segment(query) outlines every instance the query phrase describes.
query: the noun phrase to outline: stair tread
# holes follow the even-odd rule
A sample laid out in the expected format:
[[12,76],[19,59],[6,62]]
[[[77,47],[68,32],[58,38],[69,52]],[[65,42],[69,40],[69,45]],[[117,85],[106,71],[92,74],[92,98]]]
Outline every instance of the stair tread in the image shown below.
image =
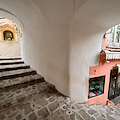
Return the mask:
[[0,72],[0,77],[9,76],[18,74],[22,74],[23,73],[35,71],[34,69],[30,68],[28,69],[23,69],[11,71]]
[[14,78],[5,80],[1,80],[0,83],[0,88],[4,88],[10,86],[23,83],[28,82],[33,80],[44,79],[41,75],[37,74],[33,75],[31,75],[27,76]]
[[13,56],[15,57],[11,56],[0,56],[0,60],[2,58],[21,58],[21,56]]
[[15,63],[20,62],[25,62],[22,60],[2,60],[4,61],[0,61],[0,63],[12,63],[17,62]]
[[6,59],[7,60],[12,59],[10,60],[15,59],[21,59],[21,57],[17,56],[19,57],[0,57],[0,60],[5,60]]
[[13,64],[11,65],[6,65],[0,66],[0,70],[1,69],[14,68],[21,67],[25,67],[30,65],[24,64]]

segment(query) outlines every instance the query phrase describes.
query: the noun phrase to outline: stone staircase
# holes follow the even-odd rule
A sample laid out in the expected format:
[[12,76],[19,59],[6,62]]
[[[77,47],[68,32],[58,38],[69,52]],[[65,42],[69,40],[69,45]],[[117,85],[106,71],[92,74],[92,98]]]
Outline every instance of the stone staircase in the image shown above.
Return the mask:
[[43,77],[37,74],[35,70],[31,69],[29,65],[24,64],[24,62],[20,59],[22,58],[0,58],[0,120],[57,120],[108,120],[120,120],[120,106],[94,105],[89,105],[85,104],[77,103],[73,100],[72,99],[61,94],[56,90],[54,86],[46,82],[45,82]]
[[27,99],[28,97],[37,92],[33,86],[35,84],[39,83],[44,82],[44,78],[40,75],[37,74],[36,71],[29,67],[31,66],[24,64],[24,61],[20,59],[22,58],[16,57],[13,57],[9,58],[0,58],[0,112],[14,106]]

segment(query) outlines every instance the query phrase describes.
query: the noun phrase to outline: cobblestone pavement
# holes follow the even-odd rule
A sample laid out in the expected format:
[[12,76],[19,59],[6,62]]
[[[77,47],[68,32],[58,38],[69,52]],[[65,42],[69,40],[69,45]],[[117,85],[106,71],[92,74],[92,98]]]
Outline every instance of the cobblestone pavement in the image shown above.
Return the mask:
[[42,82],[34,85],[21,87],[19,88],[13,88],[9,90],[4,92],[0,92],[0,120],[120,120],[120,107],[118,106],[111,106],[93,105],[89,106],[86,104],[79,104],[69,98],[64,96],[57,91],[54,86],[46,82]]

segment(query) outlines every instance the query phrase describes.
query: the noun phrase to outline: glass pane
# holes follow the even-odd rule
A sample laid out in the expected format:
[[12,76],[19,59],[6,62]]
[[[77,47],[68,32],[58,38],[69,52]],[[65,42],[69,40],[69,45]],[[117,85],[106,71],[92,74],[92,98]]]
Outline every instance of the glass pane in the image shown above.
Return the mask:
[[90,78],[89,83],[89,98],[94,97],[100,95],[104,93],[104,86],[105,80],[105,76],[99,76],[101,77]]
[[119,35],[120,29],[118,24],[117,27],[116,36],[115,43],[119,43]]
[[116,28],[113,27],[111,28],[110,29],[108,34],[109,34],[108,42],[114,42],[114,29]]

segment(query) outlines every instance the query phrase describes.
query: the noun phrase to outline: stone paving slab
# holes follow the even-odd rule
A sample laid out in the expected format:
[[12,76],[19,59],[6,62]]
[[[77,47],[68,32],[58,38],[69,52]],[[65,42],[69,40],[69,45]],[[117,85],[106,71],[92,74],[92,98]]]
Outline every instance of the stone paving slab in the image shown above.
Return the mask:
[[[9,108],[9,109],[1,111],[0,114],[0,120],[120,120],[120,107],[118,106],[103,106],[101,105],[97,106],[93,105],[89,106],[87,104],[83,104],[77,103],[75,101],[68,97],[64,96],[57,91],[54,86],[46,82],[43,82],[38,84],[32,85],[23,89],[24,88],[20,89],[16,88],[16,89],[9,91],[0,93],[0,101],[2,101],[2,98],[4,95],[7,102],[9,96],[10,97],[13,93],[16,97],[17,100],[18,98],[18,104]],[[37,92],[32,93],[29,97],[27,97],[21,101],[19,101],[21,93],[28,94],[29,90],[30,92],[35,91]],[[26,89],[26,93],[25,91]]]

